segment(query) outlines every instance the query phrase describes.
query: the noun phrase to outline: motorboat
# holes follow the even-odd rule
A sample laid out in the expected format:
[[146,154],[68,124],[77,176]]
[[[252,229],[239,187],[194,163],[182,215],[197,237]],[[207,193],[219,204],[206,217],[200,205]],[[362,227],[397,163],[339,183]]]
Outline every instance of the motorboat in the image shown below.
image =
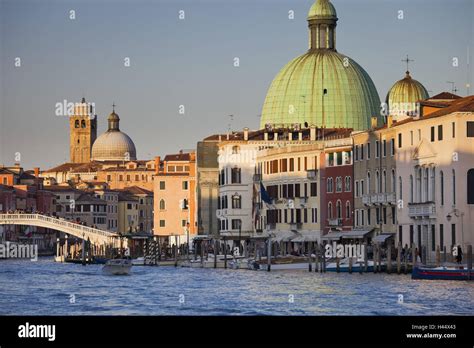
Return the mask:
[[131,269],[133,265],[132,260],[128,259],[111,259],[106,262],[102,269],[103,273],[110,275],[126,275],[130,274]]
[[468,267],[461,265],[457,266],[443,266],[437,267],[417,266],[413,268],[412,275],[412,279],[444,280],[474,280],[474,271],[466,268]]
[[145,265],[145,258],[143,257],[139,257],[135,259],[132,259],[132,265],[137,266],[141,266]]
[[[271,271],[276,270],[308,270],[309,266],[308,259],[307,257],[287,256],[271,258]],[[250,259],[247,263],[247,268],[251,270],[268,270],[268,265],[266,257],[260,260]]]
[[[354,258],[352,266],[352,272],[356,273],[357,272],[365,272],[365,265],[364,260],[358,260]],[[339,263],[339,272],[349,272],[349,258],[342,258]],[[329,262],[326,266],[326,272],[337,272],[337,262]],[[374,260],[367,260],[367,272],[374,272]],[[383,262],[381,265],[381,271],[385,270],[386,265]]]

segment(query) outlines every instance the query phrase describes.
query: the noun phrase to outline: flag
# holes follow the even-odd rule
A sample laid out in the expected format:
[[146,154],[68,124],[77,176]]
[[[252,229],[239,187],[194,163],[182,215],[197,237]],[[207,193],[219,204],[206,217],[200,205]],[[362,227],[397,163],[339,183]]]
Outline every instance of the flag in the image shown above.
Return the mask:
[[262,201],[263,201],[268,204],[273,204],[272,199],[266,190],[263,184],[263,183],[260,182],[260,189],[261,197]]

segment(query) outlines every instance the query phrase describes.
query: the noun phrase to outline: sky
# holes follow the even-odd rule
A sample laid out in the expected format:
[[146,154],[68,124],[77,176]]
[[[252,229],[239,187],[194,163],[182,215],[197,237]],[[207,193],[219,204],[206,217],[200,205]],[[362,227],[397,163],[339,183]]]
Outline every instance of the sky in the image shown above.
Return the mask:
[[[306,17],[313,0],[82,0],[0,0],[0,164],[11,165],[18,159],[24,168],[40,167],[46,169],[69,160],[69,126],[67,117],[55,115],[56,103],[78,102],[84,97],[95,104],[98,117],[98,135],[106,130],[106,120],[114,102],[121,119],[120,128],[134,140],[139,160],[195,148],[198,141],[212,134],[226,132],[229,126],[234,130],[257,129],[265,95],[272,80],[284,65],[307,50],[308,36]],[[472,86],[470,94],[474,94],[474,0],[332,0],[338,14],[337,50],[355,60],[369,73],[377,88],[381,101],[396,81],[404,77],[406,66],[402,61],[408,54],[414,61],[409,65],[412,77],[423,83],[431,95],[452,90],[448,81],[455,82],[459,95],[467,95],[466,84],[469,78]],[[239,67],[234,66],[234,58],[239,58]],[[294,19],[289,19],[289,11],[294,11]],[[180,114],[180,105],[184,105],[184,114]],[[468,50],[472,59],[468,67]],[[131,66],[124,66],[128,57]],[[459,66],[452,66],[456,58]]]

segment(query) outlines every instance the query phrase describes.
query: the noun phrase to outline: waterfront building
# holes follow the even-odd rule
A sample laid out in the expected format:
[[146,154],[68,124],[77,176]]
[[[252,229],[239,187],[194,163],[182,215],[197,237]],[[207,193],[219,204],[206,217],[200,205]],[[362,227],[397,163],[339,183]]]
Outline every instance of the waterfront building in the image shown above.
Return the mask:
[[118,232],[122,234],[130,233],[131,234],[139,232],[138,218],[139,214],[139,198],[125,191],[119,193],[118,200]]
[[269,88],[263,107],[260,125],[262,129],[270,125],[274,128],[299,126],[306,127],[311,124],[325,128],[350,128],[356,130],[364,130],[370,127],[371,116],[379,117],[380,101],[377,91],[368,73],[356,62],[349,57],[336,51],[336,27],[338,19],[335,8],[329,0],[317,0],[313,5],[308,14],[309,38],[309,51],[289,62],[275,77]]
[[465,252],[467,245],[474,243],[474,234],[471,227],[474,222],[474,96],[462,98],[445,93],[441,94],[421,103],[421,116],[404,120],[396,125],[397,150],[395,156],[399,181],[399,199],[403,204],[398,214],[398,239],[403,243],[416,243],[418,247],[425,246],[428,260],[434,260],[436,246],[446,247],[448,255],[451,247],[460,244]]
[[320,178],[321,216],[321,230],[323,235],[333,232],[348,232],[353,230],[354,213],[353,209],[354,205],[354,188],[359,188],[354,184],[353,177],[353,161],[352,140],[350,136],[351,130],[341,129],[337,131],[337,136],[332,136],[333,140],[324,140],[324,152],[319,158],[321,170]]
[[152,191],[147,190],[137,186],[133,186],[125,189],[112,191],[122,193],[133,198],[136,198],[137,210],[137,214],[136,225],[132,227],[132,231],[137,232],[152,234],[154,221],[153,220],[154,199],[154,195]]
[[[154,235],[164,242],[181,244],[186,243],[188,238],[192,239],[197,233],[196,208],[196,151],[187,152],[181,151],[178,154],[166,155],[163,160],[161,169],[157,168],[155,173],[153,194],[154,192]],[[160,158],[157,158],[157,163],[161,163]]]
[[392,234],[392,238],[397,230],[397,216],[396,193],[397,182],[396,175],[396,164],[395,155],[397,150],[396,145],[396,132],[393,128],[394,122],[392,116],[388,116],[386,125],[378,127],[374,118],[372,128],[362,132],[354,132],[352,136],[354,149],[354,226],[359,229],[364,229],[373,233],[371,235],[386,234]]
[[119,199],[118,201],[119,196],[119,192],[111,190],[106,187],[99,188],[95,187],[92,191],[96,197],[106,202],[106,208],[107,226],[106,230],[114,232],[118,232],[118,227],[119,213],[118,209]]
[[219,175],[218,152],[218,147],[219,135],[214,135],[208,137],[197,143],[196,157],[197,159],[197,193],[197,211],[198,235],[207,235],[217,237],[219,232],[218,220],[216,214],[219,192]]

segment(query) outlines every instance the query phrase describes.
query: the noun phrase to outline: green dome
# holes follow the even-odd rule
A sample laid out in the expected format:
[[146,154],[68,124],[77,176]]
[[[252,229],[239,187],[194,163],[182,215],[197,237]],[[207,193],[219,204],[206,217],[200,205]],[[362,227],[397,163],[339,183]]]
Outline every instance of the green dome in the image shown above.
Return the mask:
[[420,100],[429,98],[428,90],[419,82],[411,77],[409,72],[407,70],[405,78],[396,82],[389,91],[386,98],[386,102],[388,106],[389,114],[395,116],[402,116],[413,115],[417,109],[416,103]]
[[[264,103],[261,120],[261,128],[265,128],[266,124],[288,126],[307,123],[328,128],[352,128],[356,130],[364,130],[370,127],[371,116],[378,116],[380,112],[380,100],[376,89],[371,79],[361,66],[351,59],[332,50],[310,50],[309,52],[293,60],[285,66],[275,78],[270,87]],[[323,106],[324,108],[324,121],[323,118]]]
[[334,7],[329,0],[317,0],[312,6],[308,14],[308,19],[315,17],[330,17],[337,18],[337,14],[335,9]]

